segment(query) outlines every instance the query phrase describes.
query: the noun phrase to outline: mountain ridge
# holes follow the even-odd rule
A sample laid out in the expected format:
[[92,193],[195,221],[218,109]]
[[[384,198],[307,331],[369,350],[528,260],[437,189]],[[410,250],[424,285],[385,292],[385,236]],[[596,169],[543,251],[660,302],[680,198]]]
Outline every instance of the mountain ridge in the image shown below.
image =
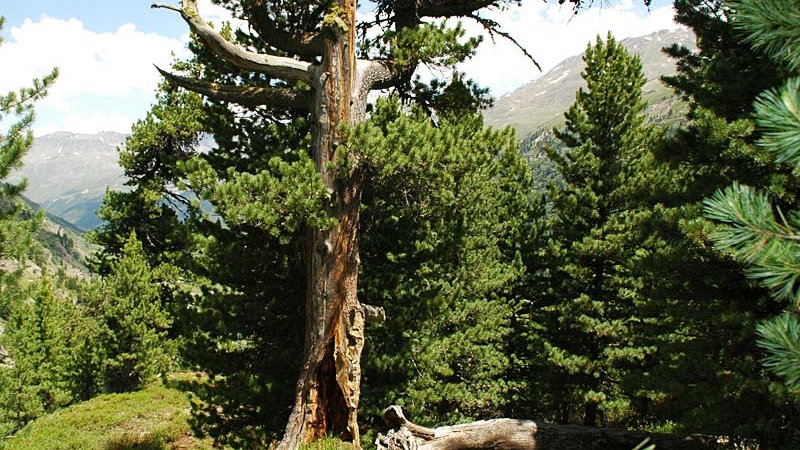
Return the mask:
[[[521,140],[543,129],[563,124],[563,114],[575,100],[575,95],[579,88],[585,86],[581,75],[584,65],[583,58],[584,52],[564,60],[540,77],[496,99],[492,107],[483,112],[486,124],[498,127],[511,126],[517,131],[517,135]],[[691,49],[696,48],[694,34],[686,29],[663,30],[643,36],[625,39],[620,42],[632,53],[640,56],[647,81],[643,89],[643,98],[649,103],[650,116],[668,116],[680,108],[678,97],[674,95],[670,89],[661,82],[661,76],[675,74],[675,61],[662,52],[663,47],[676,43]]]

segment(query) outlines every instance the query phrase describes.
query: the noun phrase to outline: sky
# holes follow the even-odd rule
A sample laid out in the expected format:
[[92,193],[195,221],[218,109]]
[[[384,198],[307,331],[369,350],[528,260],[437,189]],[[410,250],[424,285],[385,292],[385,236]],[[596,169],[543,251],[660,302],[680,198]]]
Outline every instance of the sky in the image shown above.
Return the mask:
[[[151,0],[0,0],[0,14],[7,20],[0,34],[4,40],[0,48],[0,94],[28,85],[32,78],[41,77],[55,66],[60,70],[59,78],[46,99],[37,104],[34,134],[41,135],[57,131],[92,133],[103,131],[129,133],[133,122],[144,117],[154,100],[159,77],[153,65],[167,68],[175,58],[187,56],[186,44],[189,38],[187,26],[175,12],[162,9],[150,9]],[[644,35],[655,31],[678,28],[673,21],[674,12],[669,0],[654,0],[648,11],[639,0],[595,0],[593,6],[575,15],[569,5],[559,6],[555,0],[523,0],[520,5],[483,14],[495,20],[533,55],[542,68],[541,73],[515,46],[499,37],[495,43],[487,36],[473,59],[458,68],[497,96],[507,93],[540,76],[566,58],[582,52],[589,41],[610,31],[619,39]],[[198,0],[200,13],[212,23],[226,19],[225,11],[211,4],[210,0]],[[482,33],[477,24],[465,20],[464,25],[469,33]]]

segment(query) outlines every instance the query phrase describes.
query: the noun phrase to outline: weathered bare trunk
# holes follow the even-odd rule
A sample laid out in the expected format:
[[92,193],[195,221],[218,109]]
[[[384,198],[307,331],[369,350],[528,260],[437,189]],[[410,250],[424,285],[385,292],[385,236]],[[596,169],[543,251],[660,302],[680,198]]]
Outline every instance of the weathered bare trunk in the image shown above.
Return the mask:
[[398,428],[385,435],[379,435],[376,443],[378,450],[471,450],[484,449],[507,450],[632,450],[646,439],[659,450],[690,450],[757,449],[757,444],[743,445],[724,438],[697,435],[680,437],[622,430],[571,425],[540,424],[530,420],[508,419],[496,419],[431,429],[414,424],[406,419],[398,406],[390,406],[384,413],[384,418],[391,427]]
[[323,59],[314,76],[314,117],[315,121],[313,157],[331,196],[329,204],[330,214],[337,219],[337,225],[329,230],[308,230],[308,286],[306,309],[304,364],[298,381],[293,408],[279,449],[292,450],[316,438],[332,435],[359,446],[359,433],[356,416],[360,397],[360,358],[364,340],[364,315],[357,298],[357,279],[359,267],[358,231],[361,184],[356,174],[344,172],[330,163],[336,161],[336,150],[341,141],[341,126],[363,120],[363,108],[358,81],[355,53],[355,0],[339,0],[335,25],[325,30]]

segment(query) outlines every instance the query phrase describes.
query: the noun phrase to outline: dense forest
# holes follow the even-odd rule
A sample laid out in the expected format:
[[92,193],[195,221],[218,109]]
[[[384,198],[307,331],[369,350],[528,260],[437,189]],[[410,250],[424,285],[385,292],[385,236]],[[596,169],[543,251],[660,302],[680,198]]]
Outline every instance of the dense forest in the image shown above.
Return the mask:
[[[154,4],[192,30],[191,57],[160,69],[164,78],[149,114],[135,124],[119,157],[129,189],[108,192],[99,214],[103,224],[89,235],[97,249],[87,262],[92,276],[77,277],[44,260],[39,231],[43,218],[20,199],[26,184],[6,181],[32,143],[33,106],[59,78],[57,70],[0,99],[0,223],[0,448],[30,448],[19,444],[39,418],[103,395],[142,392],[157,383],[191,393],[191,432],[213,447],[297,449],[321,440],[330,448],[429,449],[800,448],[800,39],[800,3],[796,0],[675,0],[676,20],[696,33],[697,51],[673,44],[663,50],[677,60],[678,74],[662,79],[686,105],[686,117],[665,124],[646,116],[642,63],[609,33],[586,46],[583,86],[550,140],[530,149],[512,129],[486,127],[480,112],[493,102],[487,91],[454,68],[483,44],[454,19],[478,18],[485,8],[514,8],[516,1],[375,0],[372,22],[356,22],[356,1],[215,0],[250,25],[246,30],[208,25],[194,0],[183,0],[180,6]],[[423,80],[414,74],[420,65],[443,68],[450,78]],[[491,20],[481,24],[500,38],[513,39]],[[162,443],[97,448],[175,448]],[[534,150],[546,154],[547,170],[535,166]],[[196,146],[209,135],[216,142],[210,150]],[[587,5],[572,0],[577,15]]]

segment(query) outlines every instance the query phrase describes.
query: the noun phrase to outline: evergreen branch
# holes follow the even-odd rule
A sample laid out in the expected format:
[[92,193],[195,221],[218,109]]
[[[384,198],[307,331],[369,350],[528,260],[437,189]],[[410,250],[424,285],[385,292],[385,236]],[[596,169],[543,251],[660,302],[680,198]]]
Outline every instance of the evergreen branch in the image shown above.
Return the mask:
[[4,96],[0,97],[0,120],[6,114],[12,113],[22,114],[28,111],[32,108],[32,103],[45,97],[49,89],[55,81],[59,73],[56,67],[49,74],[40,79],[33,79],[33,86],[26,88],[22,88],[17,92],[10,92]]
[[769,90],[761,94],[755,102],[756,119],[758,124],[765,132],[760,144],[769,151],[775,154],[776,161],[788,163],[796,167],[800,167],[800,77],[796,77],[787,81],[780,90]]
[[258,31],[260,37],[271,46],[277,49],[290,54],[307,57],[312,57],[321,56],[323,51],[322,41],[322,33],[306,33],[299,35],[293,34],[282,29],[278,25],[270,16],[267,8],[251,7],[246,10],[254,28]]
[[777,221],[771,203],[766,195],[750,187],[734,183],[731,187],[716,192],[712,197],[704,201],[706,216],[721,223],[721,226],[709,236],[719,250],[730,252],[733,257],[752,266],[747,272],[750,277],[757,279],[765,286],[773,290],[773,294],[780,299],[798,299],[797,285],[800,278],[800,266],[796,262],[800,256],[800,217],[796,214],[790,215],[788,220],[781,215],[781,219]]
[[772,58],[782,61],[793,71],[800,71],[800,35],[797,31],[800,27],[800,9],[797,2],[776,0],[740,1],[731,1],[731,5],[736,12],[733,21],[733,26],[746,33],[745,41],[755,48],[763,51]]
[[764,366],[777,375],[783,378],[787,386],[792,389],[800,389],[800,324],[795,316],[786,313],[761,323],[757,327],[758,339],[757,344],[770,354],[763,361]]

